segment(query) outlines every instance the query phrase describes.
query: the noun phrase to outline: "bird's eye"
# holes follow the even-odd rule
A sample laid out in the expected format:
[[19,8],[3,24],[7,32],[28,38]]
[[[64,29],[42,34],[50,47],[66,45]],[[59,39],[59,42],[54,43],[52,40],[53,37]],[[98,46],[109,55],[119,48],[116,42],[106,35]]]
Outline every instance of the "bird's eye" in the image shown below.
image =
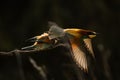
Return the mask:
[[55,39],[54,42],[55,44],[59,41]]
[[58,39],[52,39],[52,44],[57,44],[58,43]]

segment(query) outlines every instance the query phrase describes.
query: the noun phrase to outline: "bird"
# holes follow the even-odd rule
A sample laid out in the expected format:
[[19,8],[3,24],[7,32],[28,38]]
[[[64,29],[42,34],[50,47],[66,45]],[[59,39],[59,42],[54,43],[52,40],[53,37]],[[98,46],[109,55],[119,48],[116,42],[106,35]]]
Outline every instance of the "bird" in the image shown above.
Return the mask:
[[[95,57],[93,50],[91,41],[92,39],[92,38],[96,37],[97,33],[95,31],[82,29],[75,28],[71,28],[63,29],[59,27],[56,23],[50,23],[51,25],[51,27],[48,32],[49,32],[49,39],[54,39],[58,38],[58,40],[59,44],[57,45],[63,46],[68,48],[71,54],[72,58],[79,68],[80,68],[86,72],[88,71],[89,63],[88,64],[88,59],[87,59],[89,55],[94,59]],[[62,45],[60,42],[61,39]]]
[[97,33],[95,31],[82,29],[74,28],[70,28],[64,29],[60,27],[55,23],[54,22],[50,22],[49,24],[50,28],[47,32],[42,34],[38,36],[36,36],[30,39],[30,40],[34,40],[34,44],[31,46],[25,47],[21,49],[29,49],[31,48],[37,50],[43,50],[52,49],[59,46],[62,46],[68,49],[70,53],[70,54],[72,57],[72,59],[78,67],[86,72],[88,71],[89,64],[88,61],[87,56],[90,55],[94,58],[95,58],[92,46],[91,40],[95,37]]
[[97,33],[89,30],[77,29],[73,28],[71,29],[65,29],[64,31],[70,35],[68,36],[70,41],[72,52],[73,58],[79,67],[86,71],[88,71],[88,63],[87,59],[88,53],[90,53],[94,59],[94,54],[91,41],[92,38],[95,37],[96,34]]
[[21,48],[23,50],[29,50],[27,49],[32,50],[30,49],[34,50],[33,49],[38,51],[41,50],[46,50],[52,47],[53,41],[48,38],[48,32],[47,34],[46,32],[38,36],[33,37],[27,40],[27,41],[34,42],[34,44],[33,45]]

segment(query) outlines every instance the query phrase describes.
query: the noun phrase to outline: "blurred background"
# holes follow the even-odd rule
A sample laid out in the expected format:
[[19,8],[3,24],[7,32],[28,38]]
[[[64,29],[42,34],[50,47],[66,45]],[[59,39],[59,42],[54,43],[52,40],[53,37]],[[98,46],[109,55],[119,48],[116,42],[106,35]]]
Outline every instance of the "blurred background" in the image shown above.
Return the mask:
[[[24,41],[27,39],[40,34],[49,29],[48,25],[48,21],[52,21],[57,23],[57,24],[63,28],[80,28],[93,30],[99,33],[100,33],[93,41],[94,50],[96,57],[96,61],[100,70],[98,71],[99,73],[98,80],[120,80],[120,61],[120,52],[119,48],[120,42],[120,36],[119,32],[120,28],[120,0],[73,0],[22,0],[4,0],[0,1],[0,51],[10,51],[15,49],[19,49],[29,44]],[[51,59],[51,55],[46,53],[56,53],[57,49],[56,50],[44,51],[40,53],[44,53],[40,55],[38,54],[32,54],[19,56],[0,56],[0,80],[17,80],[15,79],[22,80],[44,80],[46,79],[41,79],[41,77],[39,76],[34,68],[29,61],[28,56],[34,57],[37,63],[38,64],[44,67],[42,64],[44,64],[48,65],[57,58],[57,62],[62,62],[58,59],[62,59],[64,63],[64,57],[56,55],[56,54],[52,54],[52,56],[56,56]],[[48,80],[59,80],[56,78],[53,77],[59,75],[55,74],[57,75],[51,74],[53,73],[48,71],[45,73],[48,73],[47,77],[49,77]],[[53,71],[54,74],[56,72],[51,69],[54,69],[59,66],[54,67],[52,66],[49,70]],[[70,79],[66,77],[66,78],[61,79],[63,78],[59,78],[62,80],[70,80]],[[60,65],[57,63],[53,62],[53,64]],[[62,75],[65,72],[61,72]],[[57,72],[58,67],[55,71]],[[68,72],[73,73],[69,71],[68,69]]]

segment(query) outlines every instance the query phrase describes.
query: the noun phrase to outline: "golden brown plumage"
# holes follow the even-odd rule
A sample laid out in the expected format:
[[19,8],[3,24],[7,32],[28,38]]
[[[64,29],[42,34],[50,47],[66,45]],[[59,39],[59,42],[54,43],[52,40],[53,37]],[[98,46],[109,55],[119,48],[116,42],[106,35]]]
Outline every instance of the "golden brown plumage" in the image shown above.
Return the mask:
[[34,44],[30,46],[24,47],[22,48],[23,50],[28,49],[41,50],[45,50],[50,48],[52,44],[52,41],[49,39],[48,34],[49,33],[44,33],[38,36],[35,36],[35,37],[28,39],[31,40],[33,43],[34,41]]
[[68,34],[70,35],[68,35],[71,45],[71,46],[73,53],[73,58],[78,66],[82,69],[86,71],[88,71],[88,63],[87,59],[86,54],[80,47],[80,46],[84,46],[80,43],[84,42],[85,45],[84,45],[87,49],[92,56],[94,57],[93,49],[92,48],[91,40],[94,36],[95,38],[96,33],[93,31],[80,29],[72,28],[70,29],[64,29],[64,31]]
[[[53,24],[49,30],[48,33],[43,33],[43,34],[39,36],[35,36],[34,39],[35,39],[34,43],[35,42],[32,46],[23,48],[23,49],[27,49],[32,47],[33,49],[40,50],[44,50],[48,49],[53,48],[58,45],[64,46],[66,43],[71,47],[68,49],[72,49],[68,51],[73,51],[71,52],[70,52],[72,57],[74,61],[79,67],[85,71],[88,71],[88,66],[87,53],[88,53],[94,57],[94,53],[92,47],[91,39],[96,36],[96,32],[89,30],[79,29],[75,28],[71,28],[63,29],[59,27],[55,24]],[[86,49],[83,50],[83,49],[84,48]],[[65,47],[67,47],[66,45]],[[83,45],[83,47],[82,49],[82,47]]]

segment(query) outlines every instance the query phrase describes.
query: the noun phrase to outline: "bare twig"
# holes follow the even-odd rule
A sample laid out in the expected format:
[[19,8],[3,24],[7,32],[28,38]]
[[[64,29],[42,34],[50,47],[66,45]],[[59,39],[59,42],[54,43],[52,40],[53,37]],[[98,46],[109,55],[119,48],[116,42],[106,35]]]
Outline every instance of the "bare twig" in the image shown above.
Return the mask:
[[20,80],[27,80],[25,78],[24,71],[22,66],[23,64],[22,63],[22,59],[20,54],[18,53],[16,53],[16,57],[18,66],[18,71],[19,69],[18,73],[19,71]]
[[37,70],[42,77],[42,80],[47,80],[47,76],[45,72],[42,67],[38,66],[35,60],[30,57],[29,58],[29,59],[34,68]]
[[8,52],[0,52],[0,55],[5,55],[12,56],[17,53],[21,53],[19,54],[26,53],[34,53],[39,51],[37,50],[20,50],[16,49]]

